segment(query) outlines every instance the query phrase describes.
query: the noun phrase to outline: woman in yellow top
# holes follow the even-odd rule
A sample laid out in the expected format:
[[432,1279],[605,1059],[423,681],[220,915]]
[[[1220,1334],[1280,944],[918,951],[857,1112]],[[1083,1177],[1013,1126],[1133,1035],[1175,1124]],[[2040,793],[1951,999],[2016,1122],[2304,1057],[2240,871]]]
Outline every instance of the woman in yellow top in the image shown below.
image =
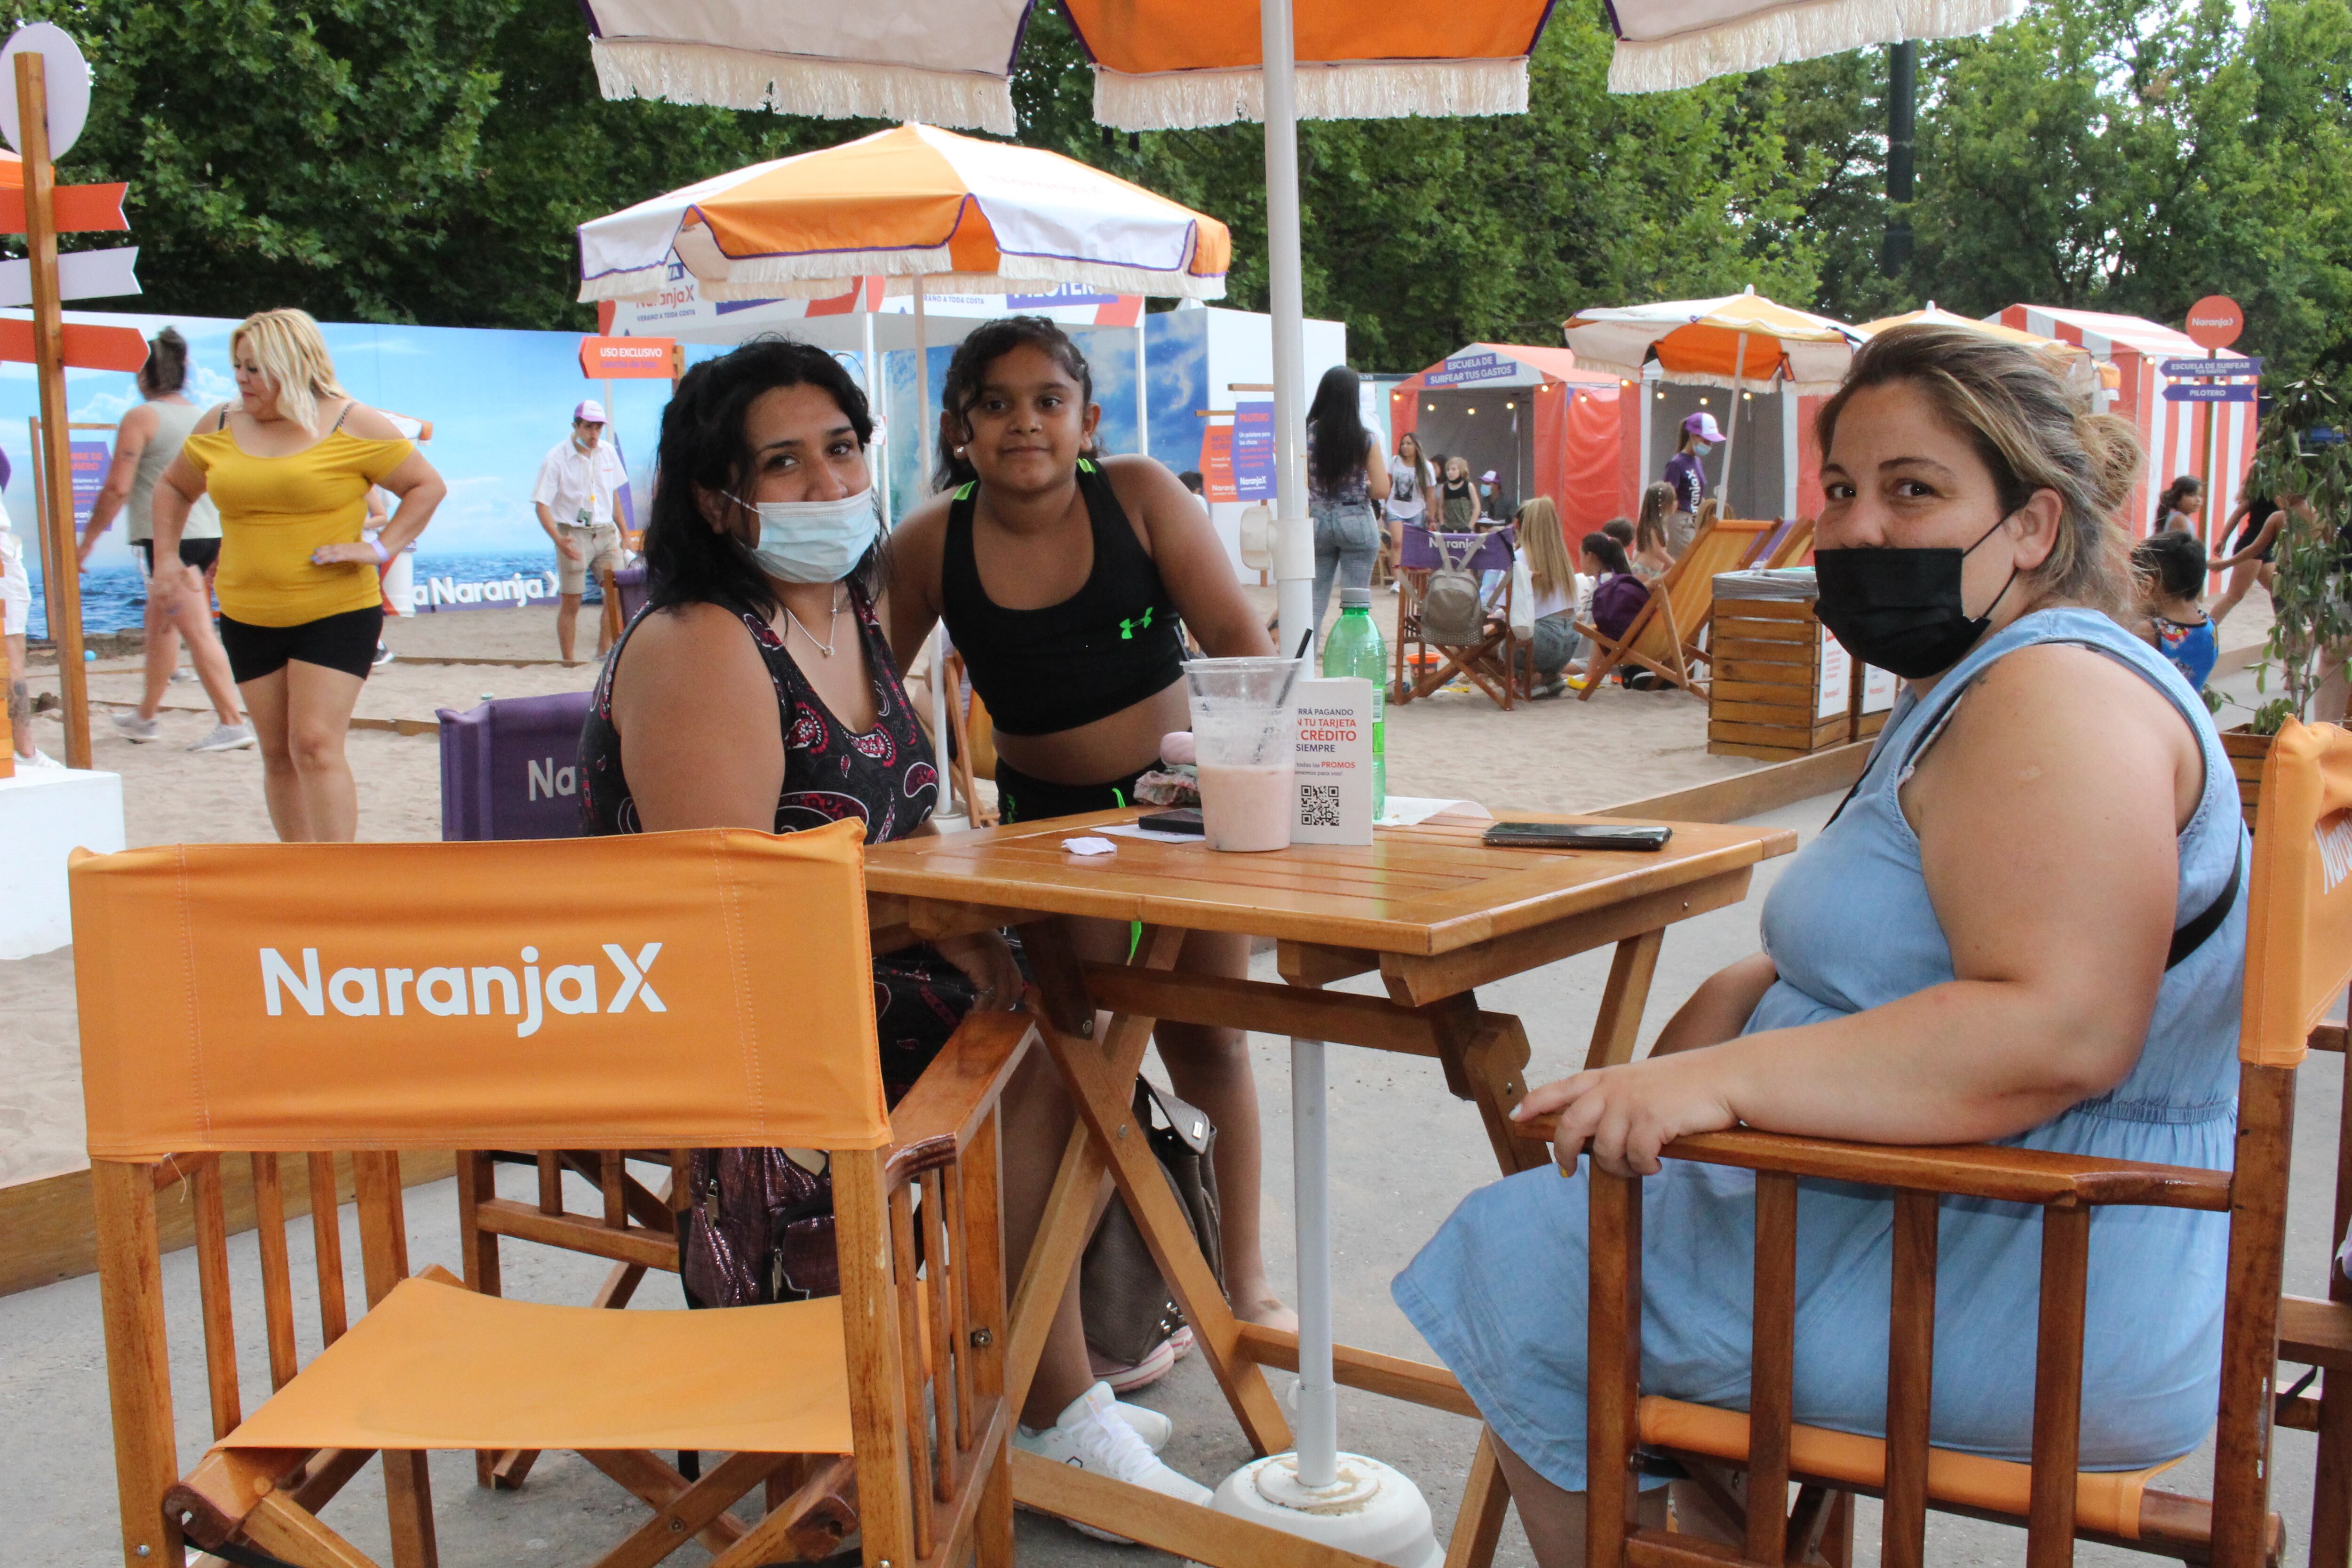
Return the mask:
[[[283,841],[350,841],[356,836],[356,795],[344,748],[350,718],[376,652],[383,618],[379,567],[420,534],[446,491],[445,482],[384,415],[361,405],[340,387],[318,324],[301,310],[257,312],[236,328],[230,343],[239,401],[208,411],[156,485],[151,514],[158,557],[170,559],[195,498],[210,493],[221,513],[223,542],[215,586],[221,604],[220,637],[264,756],[266,798],[273,825]],[[369,489],[378,484],[399,498],[399,509],[379,536],[362,540]],[[159,576],[159,596],[185,591]]]

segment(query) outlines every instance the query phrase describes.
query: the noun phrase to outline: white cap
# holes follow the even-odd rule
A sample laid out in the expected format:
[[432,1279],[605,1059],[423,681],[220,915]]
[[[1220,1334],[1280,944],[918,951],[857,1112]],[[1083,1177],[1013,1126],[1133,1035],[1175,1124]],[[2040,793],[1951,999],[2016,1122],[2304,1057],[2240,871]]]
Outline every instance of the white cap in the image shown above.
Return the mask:
[[584,422],[596,425],[603,425],[608,422],[606,411],[601,402],[593,398],[583,400],[576,406],[572,416],[575,422]]

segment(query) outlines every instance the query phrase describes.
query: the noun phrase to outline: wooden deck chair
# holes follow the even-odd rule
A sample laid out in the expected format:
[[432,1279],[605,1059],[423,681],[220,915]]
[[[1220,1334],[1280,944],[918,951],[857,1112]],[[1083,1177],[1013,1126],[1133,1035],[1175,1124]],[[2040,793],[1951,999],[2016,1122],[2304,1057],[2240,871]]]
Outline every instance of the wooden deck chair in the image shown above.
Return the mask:
[[1634,664],[1704,698],[1708,683],[1696,668],[1707,659],[1699,640],[1713,615],[1715,574],[1737,569],[1752,547],[1775,526],[1768,520],[1710,519],[1702,523],[1681,556],[1651,586],[1651,598],[1619,638],[1610,639],[1589,623],[1576,628],[1593,644],[1579,698],[1589,700],[1611,670],[1622,664]]
[[[1510,572],[1516,551],[1516,529],[1507,526],[1479,534],[1438,534],[1411,523],[1405,527],[1402,557],[1396,674],[1391,700],[1402,703],[1435,693],[1457,677],[1465,679],[1505,710],[1513,709],[1515,696],[1527,696],[1527,684],[1517,673],[1518,641],[1509,630]],[[1504,584],[1475,640],[1466,643],[1442,643],[1428,637],[1421,611],[1429,574],[1448,562],[1476,574],[1502,572]]]
[[[369,1563],[320,1511],[380,1454],[396,1568],[428,1568],[436,1559],[426,1450],[574,1448],[653,1511],[604,1562],[652,1564],[695,1539],[725,1568],[827,1555],[847,1523],[826,1508],[852,1484],[868,1565],[1012,1562],[997,1096],[1035,1037],[1019,1014],[970,1020],[913,1091],[887,1117],[877,1055],[858,827],[848,823],[786,837],[719,830],[558,842],[183,847],[73,858],[80,1035],[125,1568],[184,1563],[187,1543],[338,1568]],[[626,1149],[781,1145],[831,1151],[843,1293],[838,1299],[713,1311],[606,1310],[505,1300],[468,1290],[438,1268],[409,1275],[396,1149],[466,1147]],[[301,1364],[283,1225],[278,1162],[294,1153],[330,1163],[345,1152],[353,1167],[368,1310],[347,1321],[339,1247],[321,1247],[322,1352]],[[193,1173],[212,1447],[189,1469],[179,1463],[155,1195]],[[270,1394],[247,1407],[230,1291],[218,1165],[226,1152],[253,1153]],[[728,1455],[693,1482],[654,1455],[656,1447]],[[751,1493],[769,1504],[756,1523],[729,1511]],[[154,954],[174,955],[169,984],[158,984]]]
[[999,817],[995,808],[982,808],[972,786],[976,774],[993,775],[996,758],[992,721],[985,705],[974,689],[966,698],[967,679],[965,662],[960,653],[950,649],[944,660],[949,697],[948,709],[954,752],[953,763],[958,796],[967,804],[972,827],[995,826]]
[[1791,519],[1775,519],[1769,531],[1750,543],[1740,563],[1741,571],[1765,566],[1795,525]]
[[1762,563],[1767,568],[1779,569],[1802,564],[1812,547],[1816,519],[1803,518],[1796,521],[1780,539]]
[[[1589,1564],[1704,1568],[1848,1558],[1842,1541],[1821,1552],[1823,1528],[1852,1517],[1838,1493],[1884,1498],[1882,1564],[1915,1568],[1923,1562],[1927,1510],[1936,1509],[2024,1525],[2029,1568],[2070,1564],[2077,1538],[2229,1568],[2259,1568],[2280,1559],[2284,1535],[2268,1502],[2276,1363],[2281,1354],[2345,1355],[2341,1322],[2326,1326],[2317,1345],[2281,1344],[2301,1326],[2281,1311],[2281,1278],[2295,1077],[2315,1026],[2352,980],[2352,885],[2337,870],[2352,794],[2352,732],[2289,722],[2263,770],[2261,824],[2252,850],[2234,1169],[2215,1172],[1997,1147],[1901,1148],[1738,1131],[1675,1141],[1664,1156],[1756,1172],[1757,1242],[1750,1409],[1740,1413],[1639,1394],[1641,1180],[1591,1175]],[[2147,1472],[2078,1472],[2085,1276],[2093,1208],[2111,1205],[2190,1208],[2231,1215],[2214,1477],[2210,1500],[2158,1489]],[[1939,1201],[1947,1196],[2031,1203],[2042,1208],[2038,1352],[2030,1465],[1933,1448],[1929,1421]],[[1894,1238],[1886,1440],[1825,1431],[1792,1422],[1797,1184],[1810,1177],[1891,1187]],[[1638,1527],[1633,1511],[1636,1449],[1746,1472],[1745,1502],[1722,1490],[1717,1505],[1745,1546],[1737,1552]]]

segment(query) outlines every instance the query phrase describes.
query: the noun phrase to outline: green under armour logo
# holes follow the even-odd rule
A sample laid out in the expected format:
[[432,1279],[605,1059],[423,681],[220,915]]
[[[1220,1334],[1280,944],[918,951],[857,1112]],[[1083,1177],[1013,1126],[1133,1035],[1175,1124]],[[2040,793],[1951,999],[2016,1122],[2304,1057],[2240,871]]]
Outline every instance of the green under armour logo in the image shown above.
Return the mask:
[[1132,640],[1134,633],[1137,629],[1150,630],[1152,621],[1153,608],[1147,606],[1139,619],[1123,619],[1120,624],[1122,640]]

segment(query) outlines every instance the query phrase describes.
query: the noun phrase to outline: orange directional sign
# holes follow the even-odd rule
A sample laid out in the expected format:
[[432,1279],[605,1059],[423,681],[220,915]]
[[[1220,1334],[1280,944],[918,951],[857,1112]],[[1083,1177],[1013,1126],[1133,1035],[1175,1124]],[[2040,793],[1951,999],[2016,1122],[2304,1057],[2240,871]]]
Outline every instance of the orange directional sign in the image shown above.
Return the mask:
[[[136,372],[145,363],[150,351],[145,338],[135,329],[70,323],[62,324],[62,363],[70,367]],[[0,361],[37,363],[34,322],[19,318],[0,318]]]
[[593,380],[642,378],[648,379],[672,379],[680,370],[676,341],[667,338],[615,336],[589,336],[583,339],[580,358],[584,377]]
[[[129,228],[121,206],[128,186],[122,183],[54,187],[55,231],[59,232],[123,231]],[[0,233],[26,234],[27,219],[24,190],[20,187],[0,187]]]

